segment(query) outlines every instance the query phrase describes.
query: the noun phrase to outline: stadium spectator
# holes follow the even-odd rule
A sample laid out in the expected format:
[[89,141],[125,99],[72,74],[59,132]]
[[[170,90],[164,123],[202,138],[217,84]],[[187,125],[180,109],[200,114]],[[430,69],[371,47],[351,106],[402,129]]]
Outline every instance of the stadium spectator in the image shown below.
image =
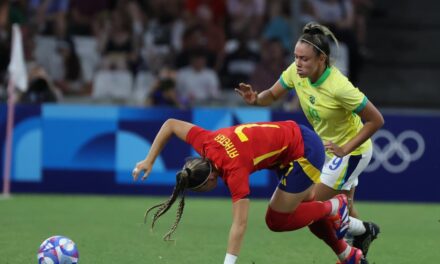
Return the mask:
[[[269,87],[275,82],[276,82],[278,77],[288,65],[286,59],[286,52],[280,40],[276,39],[272,39],[265,41],[263,41],[261,51],[261,60],[256,66],[250,78],[250,83],[256,92],[260,92]],[[299,109],[299,102],[297,97],[293,91],[292,91],[283,104],[282,108],[291,111],[295,111]]]
[[66,18],[69,5],[69,0],[31,0],[29,4],[31,11],[36,14],[32,17],[36,20],[34,22],[37,29],[40,34],[47,35],[55,36],[59,38],[63,38],[66,37],[67,31],[67,23]]
[[30,5],[32,1],[24,0],[13,0],[15,1],[10,1],[9,18],[10,23],[12,24],[16,23],[21,25],[22,26],[27,25],[29,24],[29,20],[32,16],[32,14],[29,14],[30,9],[29,6]]
[[184,4],[185,10],[185,17],[190,25],[193,18],[195,18],[197,13],[201,12],[205,12],[207,9],[213,16],[213,20],[216,25],[223,27],[225,23],[226,11],[226,5],[225,0],[184,0],[185,6]]
[[183,108],[183,106],[179,99],[178,94],[176,88],[176,72],[170,69],[164,68],[159,74],[159,78],[153,86],[149,95],[147,99],[147,105],[160,106],[170,106],[174,107]]
[[182,39],[182,49],[177,55],[175,61],[175,65],[177,69],[179,69],[188,66],[190,63],[190,58],[193,53],[200,50],[204,50],[207,62],[207,66],[214,69],[216,63],[216,59],[217,55],[214,53],[206,49],[206,43],[202,28],[198,25],[194,25],[186,28],[183,34]]
[[279,39],[268,39],[270,40],[263,41],[261,51],[261,60],[257,63],[253,72],[250,78],[250,83],[254,88],[255,91],[260,92],[271,86],[275,82],[277,81],[278,77],[288,65],[286,59],[286,51],[283,46],[283,45]]
[[128,2],[121,0],[117,3],[120,5],[116,8],[125,8],[127,14],[131,22],[131,30],[133,35],[136,40],[140,42],[145,29],[146,19],[146,14],[143,12],[142,7],[138,1],[134,0],[129,0]]
[[7,67],[8,67],[10,56],[10,34],[8,16],[10,8],[9,1],[5,0],[0,0],[0,98],[7,98],[6,91],[6,86],[2,86],[6,78]]
[[[330,65],[330,48],[328,36],[337,41],[329,29],[317,23],[309,23],[303,28],[303,33],[296,44],[294,53],[295,61],[282,74],[278,81],[273,84],[270,88],[258,94],[254,91],[250,85],[241,83],[236,90],[249,105],[267,106],[272,104],[291,90],[295,89],[299,98],[301,106],[308,120],[324,143],[328,154],[321,176],[321,183],[316,185],[316,200],[325,200],[339,193],[344,193],[348,195],[351,209],[350,214],[356,217],[357,213],[354,206],[354,195],[359,175],[367,166],[372,156],[372,144],[370,138],[384,123],[382,115],[363,93],[353,86],[351,82],[334,66]],[[378,227],[371,223],[365,223],[354,218],[350,223],[350,232],[355,235],[354,246],[362,244],[360,240],[375,238]],[[316,234],[324,223],[318,222],[311,226],[311,230]],[[368,251],[369,243],[365,243],[366,247],[361,248],[365,255]]]
[[182,36],[185,29],[185,24],[182,17],[181,7],[180,2],[173,0],[162,0],[160,1],[150,1],[147,8],[148,22],[143,38],[142,55],[148,66],[153,72],[159,72],[161,68],[173,65],[175,59],[175,55],[182,49]]
[[54,67],[55,68],[52,72],[52,77],[56,86],[60,88],[63,93],[67,95],[70,94],[86,94],[87,92],[81,78],[81,67],[79,59],[73,41],[70,39],[63,40],[59,40],[57,44],[57,51],[60,56],[54,56],[54,58],[60,58],[60,60],[55,60]]
[[228,32],[229,38],[238,38],[245,37],[251,39],[255,39],[260,34],[264,21],[264,16],[266,8],[266,1],[262,0],[226,0],[227,7],[228,21]]
[[218,98],[220,94],[220,86],[219,79],[216,72],[206,66],[206,57],[204,51],[195,51],[191,56],[190,65],[177,71],[176,83],[177,91],[180,97],[189,105],[196,105],[205,103]]
[[29,82],[28,89],[21,95],[20,100],[21,103],[32,104],[52,103],[61,100],[61,93],[54,85],[52,81],[45,70],[40,66],[33,66],[29,73]]
[[252,42],[244,36],[236,41],[232,41],[228,42],[235,45],[229,45],[233,48],[227,50],[226,53],[221,73],[222,83],[223,88],[230,89],[238,82],[248,82],[251,76],[254,71],[257,64],[260,59],[260,56],[256,50],[252,46]]
[[272,1],[268,2],[269,8],[269,20],[264,26],[262,35],[264,39],[279,39],[283,45],[286,50],[290,50],[292,41],[292,32],[291,27],[288,16],[289,16],[289,10],[288,3],[279,0],[277,1]]
[[196,23],[200,26],[204,44],[206,50],[216,55],[215,62],[213,68],[217,71],[219,71],[221,66],[224,55],[225,44],[226,38],[225,34],[224,29],[216,24],[213,19],[213,15],[210,9],[199,9],[197,13],[196,19]]
[[218,176],[224,181],[232,196],[232,224],[230,229],[225,264],[234,264],[239,254],[246,229],[250,202],[249,197],[250,193],[249,178],[253,172],[263,169],[273,169],[280,176],[280,181],[270,201],[266,215],[266,222],[269,229],[275,232],[291,231],[299,229],[322,219],[331,222],[334,226],[325,226],[326,240],[329,244],[344,249],[337,256],[345,263],[360,263],[362,256],[361,250],[351,247],[342,239],[348,224],[348,204],[347,197],[341,194],[325,202],[308,201],[312,196],[314,183],[318,180],[325,157],[324,148],[319,137],[311,130],[292,121],[245,124],[209,131],[190,123],[174,119],[168,119],[159,131],[145,159],[137,163],[133,171],[135,181],[143,171],[142,180],[146,179],[151,171],[157,157],[173,135],[190,144],[201,157],[187,159],[182,170],[176,174],[176,185],[170,199],[147,210],[145,217],[153,209],[158,208],[154,215],[152,224],[170,208],[180,195],[180,200],[176,222],[163,239],[168,240],[177,227],[183,213],[185,193],[187,189],[200,192],[210,191],[216,187]]
[[88,0],[70,0],[69,30],[70,34],[74,35],[89,36],[95,36],[100,32],[99,22],[98,24],[100,18],[104,13],[110,9],[110,0],[96,0],[92,1]]
[[124,12],[125,10],[117,9],[112,11],[111,16],[105,23],[106,23],[105,29],[100,32],[99,45],[102,55],[102,68],[107,69],[111,69],[126,70],[136,66],[134,66],[138,57],[134,39],[133,38],[128,15]]

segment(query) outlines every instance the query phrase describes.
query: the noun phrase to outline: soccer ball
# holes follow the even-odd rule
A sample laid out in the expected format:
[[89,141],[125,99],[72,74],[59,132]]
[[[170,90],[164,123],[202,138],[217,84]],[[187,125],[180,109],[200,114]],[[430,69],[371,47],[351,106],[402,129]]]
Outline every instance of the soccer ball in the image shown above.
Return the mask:
[[64,236],[52,236],[44,241],[40,246],[37,257],[38,259],[38,264],[78,264],[79,254],[77,248],[74,242],[70,239]]

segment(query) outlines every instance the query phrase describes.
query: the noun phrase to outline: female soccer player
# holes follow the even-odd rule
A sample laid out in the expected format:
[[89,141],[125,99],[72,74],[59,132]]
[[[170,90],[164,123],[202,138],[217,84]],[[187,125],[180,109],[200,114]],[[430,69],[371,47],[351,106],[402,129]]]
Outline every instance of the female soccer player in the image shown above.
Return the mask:
[[[369,138],[385,123],[382,115],[363,93],[353,86],[351,82],[335,67],[330,64],[330,55],[329,36],[337,43],[336,39],[330,30],[324,26],[313,22],[306,25],[303,30],[303,34],[296,43],[294,53],[295,61],[284,71],[279,79],[272,87],[257,94],[249,84],[240,83],[237,91],[249,105],[267,106],[288,93],[291,89],[295,89],[306,117],[324,143],[327,153],[326,159],[320,179],[321,182],[315,186],[316,200],[326,200],[337,194],[344,193],[348,196],[351,216],[358,217],[353,204],[354,195],[359,175],[367,166],[372,156],[372,144]],[[366,255],[371,240],[375,239],[379,230],[378,226],[372,223],[365,223],[353,218],[350,222],[350,233],[355,235],[353,244],[360,248]]]
[[343,263],[361,263],[362,255],[361,250],[351,247],[342,239],[348,227],[348,213],[346,196],[342,194],[324,202],[314,201],[305,202],[310,198],[314,183],[318,179],[325,159],[324,148],[320,139],[313,131],[292,121],[243,124],[214,131],[209,131],[184,121],[169,119],[161,127],[145,159],[137,163],[133,171],[135,181],[143,171],[143,180],[147,178],[151,171],[155,160],[172,135],[190,144],[202,157],[187,159],[182,170],[176,174],[176,185],[170,199],[147,210],[145,216],[153,209],[158,208],[154,215],[152,224],[167,211],[180,195],[181,197],[176,222],[163,239],[168,240],[177,227],[184,209],[184,196],[187,189],[204,192],[212,190],[217,185],[217,177],[221,177],[231,193],[233,204],[233,220],[230,230],[225,264],[232,264],[236,261],[246,229],[249,207],[249,177],[254,171],[264,169],[274,169],[280,177],[280,182],[271,199],[267,210],[266,219],[267,226],[273,231],[279,232],[295,230],[322,219],[327,219],[331,224],[322,229],[318,235],[330,245]]

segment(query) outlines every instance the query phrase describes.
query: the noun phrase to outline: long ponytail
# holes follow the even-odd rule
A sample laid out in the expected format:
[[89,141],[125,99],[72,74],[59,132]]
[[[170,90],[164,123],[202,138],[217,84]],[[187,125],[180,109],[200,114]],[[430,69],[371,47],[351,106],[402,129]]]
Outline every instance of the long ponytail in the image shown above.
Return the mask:
[[153,229],[157,220],[169,210],[180,195],[179,205],[176,214],[176,220],[167,233],[162,237],[166,241],[172,241],[171,236],[177,228],[183,214],[185,203],[185,196],[187,188],[193,188],[206,180],[211,172],[212,166],[209,160],[198,158],[188,158],[183,168],[176,175],[176,184],[170,197],[165,201],[153,206],[146,211],[144,217],[144,223],[146,223],[148,214],[154,209],[158,208],[156,212],[154,213],[151,228]]

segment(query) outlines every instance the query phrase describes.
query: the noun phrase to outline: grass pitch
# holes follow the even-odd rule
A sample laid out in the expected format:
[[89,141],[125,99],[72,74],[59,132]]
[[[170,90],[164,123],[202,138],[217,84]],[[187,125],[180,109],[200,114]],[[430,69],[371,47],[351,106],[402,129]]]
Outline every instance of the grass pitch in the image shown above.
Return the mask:
[[[188,198],[182,220],[174,236],[175,242],[163,242],[162,237],[174,222],[176,206],[157,222],[154,231],[150,231],[150,222],[143,224],[143,216],[145,209],[165,199],[161,197],[91,196],[39,195],[14,195],[11,199],[0,200],[0,264],[24,264],[37,263],[36,255],[41,241],[53,235],[63,235],[69,237],[76,242],[80,255],[80,264],[118,264],[133,263],[166,264],[223,263],[226,245],[231,219],[231,201],[227,199],[210,199]],[[437,263],[440,258],[440,204],[372,203],[357,203],[358,209],[364,219],[373,219],[381,226],[382,232],[371,248],[368,257],[371,264]],[[250,218],[247,234],[237,264],[269,264],[274,263],[281,264],[336,263],[336,258],[328,247],[321,241],[315,238],[306,228],[295,232],[273,233],[266,228],[264,221],[267,201],[254,199],[251,203]]]

